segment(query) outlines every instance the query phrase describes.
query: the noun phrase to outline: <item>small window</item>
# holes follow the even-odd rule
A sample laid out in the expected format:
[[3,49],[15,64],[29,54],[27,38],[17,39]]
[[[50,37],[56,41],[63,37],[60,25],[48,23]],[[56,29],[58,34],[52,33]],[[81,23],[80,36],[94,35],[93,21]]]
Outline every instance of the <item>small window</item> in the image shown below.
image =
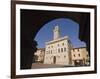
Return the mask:
[[75,53],[74,56],[75,58]]
[[64,51],[66,51],[66,48],[64,48]]
[[77,55],[80,57],[80,54]]
[[50,55],[50,51],[49,49],[49,53]]
[[60,49],[58,49],[59,54],[60,53]]
[[59,47],[59,44],[58,45]]
[[75,49],[73,49],[73,52],[75,52]]
[[48,48],[50,48],[49,46]]
[[63,57],[66,58],[66,56]]
[[61,48],[61,52],[63,52],[63,48]]
[[79,49],[78,50],[79,52]]
[[86,56],[89,57],[89,55]]
[[51,49],[51,53],[52,55],[52,51]]
[[64,46],[64,43],[61,44]]

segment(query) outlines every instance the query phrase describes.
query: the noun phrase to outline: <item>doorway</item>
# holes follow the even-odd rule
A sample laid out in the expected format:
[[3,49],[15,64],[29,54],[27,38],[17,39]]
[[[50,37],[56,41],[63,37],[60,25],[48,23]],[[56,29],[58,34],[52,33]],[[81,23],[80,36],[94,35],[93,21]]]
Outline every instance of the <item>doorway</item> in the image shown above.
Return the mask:
[[56,64],[56,56],[54,56],[53,60],[53,64]]
[[75,60],[74,62],[75,66],[83,66],[83,60]]

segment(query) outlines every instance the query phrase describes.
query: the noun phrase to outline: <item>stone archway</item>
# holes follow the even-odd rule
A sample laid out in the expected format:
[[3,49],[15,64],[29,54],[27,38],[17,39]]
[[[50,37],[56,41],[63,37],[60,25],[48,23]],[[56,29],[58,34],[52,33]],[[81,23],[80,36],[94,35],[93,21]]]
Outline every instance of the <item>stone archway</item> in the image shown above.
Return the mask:
[[83,60],[75,60],[74,62],[75,66],[83,66],[84,64],[83,65]]
[[54,19],[61,18],[69,18],[77,22],[77,24],[78,22],[80,26],[79,31],[79,36],[80,40],[85,42],[87,45],[87,50],[90,51],[89,49],[90,47],[90,15],[89,13],[73,12],[63,12],[53,11],[49,11],[33,10],[29,10],[21,9],[21,69],[30,69],[32,64],[33,55],[36,50],[37,50],[36,45],[37,47],[37,43],[34,39],[39,30],[41,29],[44,24]]

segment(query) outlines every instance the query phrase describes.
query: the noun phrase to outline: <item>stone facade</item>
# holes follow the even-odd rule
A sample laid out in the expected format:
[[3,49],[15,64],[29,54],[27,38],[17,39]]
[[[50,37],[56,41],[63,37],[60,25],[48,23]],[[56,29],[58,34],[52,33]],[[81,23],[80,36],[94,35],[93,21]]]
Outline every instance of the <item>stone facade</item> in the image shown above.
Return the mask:
[[53,31],[54,32],[54,36],[53,40],[45,43],[45,48],[43,49],[38,49],[36,53],[35,54],[36,57],[35,60],[37,62],[45,64],[55,64],[59,65],[72,66],[79,66],[88,65],[90,64],[88,51],[87,51],[85,47],[73,48],[71,43],[68,37],[69,36],[61,37],[60,36],[60,31],[59,26],[56,26]]
[[89,61],[89,56],[88,52],[85,47],[80,47],[82,48],[73,48],[71,51],[72,60],[72,64],[76,66],[83,65],[89,65],[90,64]]
[[39,63],[43,63],[44,61],[45,48],[41,48],[37,49],[37,50],[34,54],[34,62]]
[[[71,61],[69,60],[70,58],[71,52],[70,54],[71,50],[70,52],[70,46],[71,48],[70,43],[68,37],[62,37],[64,38],[60,38],[49,42],[46,42],[46,49],[45,53],[44,64],[56,64],[65,65],[69,65]],[[63,61],[62,62],[62,60],[63,60]]]

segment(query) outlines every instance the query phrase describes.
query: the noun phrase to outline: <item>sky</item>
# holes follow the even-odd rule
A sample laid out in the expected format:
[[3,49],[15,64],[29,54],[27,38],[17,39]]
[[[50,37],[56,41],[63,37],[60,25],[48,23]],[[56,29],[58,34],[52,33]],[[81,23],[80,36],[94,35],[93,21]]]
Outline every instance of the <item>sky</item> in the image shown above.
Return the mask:
[[79,37],[78,34],[79,36],[78,32],[79,34],[79,24],[76,22],[70,19],[62,18],[58,18],[60,19],[56,19],[49,22],[44,25],[37,34],[35,38],[36,42],[37,40],[38,46],[36,47],[41,48],[45,48],[45,42],[52,41],[53,39],[53,30],[55,26],[59,26],[60,30],[60,37],[68,36],[71,42],[73,47],[75,48],[82,47],[86,47],[86,44],[84,42],[80,41],[78,37]]

